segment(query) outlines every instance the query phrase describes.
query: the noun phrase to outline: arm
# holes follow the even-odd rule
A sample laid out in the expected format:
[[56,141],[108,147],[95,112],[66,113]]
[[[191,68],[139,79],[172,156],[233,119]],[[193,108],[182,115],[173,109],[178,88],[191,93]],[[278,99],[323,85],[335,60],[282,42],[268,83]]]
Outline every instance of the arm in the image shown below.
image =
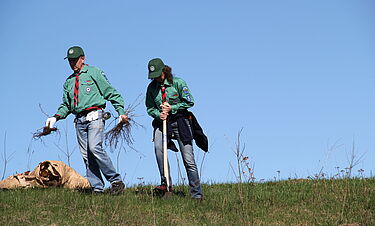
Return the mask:
[[194,99],[185,81],[181,79],[177,79],[179,80],[176,80],[176,87],[179,93],[180,98],[181,102],[171,106],[171,113],[174,114],[179,110],[187,109],[193,106],[194,106]]
[[147,89],[146,98],[145,105],[146,103],[147,112],[150,116],[156,119],[159,119],[160,117],[160,111],[157,107],[154,101],[154,97],[153,97],[150,89],[151,84],[150,84]]
[[49,117],[46,121],[46,127],[53,128],[54,124],[60,119],[65,119],[71,112],[69,109],[70,99],[68,98],[67,91],[66,82],[64,85],[63,97],[63,101],[61,105],[59,107],[57,112],[53,117]]
[[71,113],[70,108],[70,98],[68,96],[67,83],[65,83],[64,86],[62,102],[58,109],[57,113],[54,116],[57,120],[62,119],[64,119]]

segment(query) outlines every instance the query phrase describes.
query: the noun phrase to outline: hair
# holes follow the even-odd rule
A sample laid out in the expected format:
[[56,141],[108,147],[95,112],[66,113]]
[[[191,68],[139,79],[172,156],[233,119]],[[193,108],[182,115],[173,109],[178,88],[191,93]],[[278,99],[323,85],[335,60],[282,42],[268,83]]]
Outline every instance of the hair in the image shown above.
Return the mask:
[[173,79],[172,68],[167,65],[166,64],[162,70],[163,73],[164,71],[165,79],[171,84],[173,84]]

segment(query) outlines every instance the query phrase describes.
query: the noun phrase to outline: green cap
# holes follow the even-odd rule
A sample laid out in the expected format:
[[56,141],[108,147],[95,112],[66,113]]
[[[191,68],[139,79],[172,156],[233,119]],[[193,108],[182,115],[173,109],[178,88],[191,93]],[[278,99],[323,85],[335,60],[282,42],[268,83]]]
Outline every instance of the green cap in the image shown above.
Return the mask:
[[151,79],[156,78],[160,76],[165,65],[161,59],[160,58],[156,58],[151,60],[150,60],[148,64],[148,69],[149,73],[148,74],[148,78]]
[[72,58],[77,58],[81,56],[84,56],[84,53],[82,48],[78,46],[72,46],[74,47],[70,47],[67,52],[67,56],[63,59]]

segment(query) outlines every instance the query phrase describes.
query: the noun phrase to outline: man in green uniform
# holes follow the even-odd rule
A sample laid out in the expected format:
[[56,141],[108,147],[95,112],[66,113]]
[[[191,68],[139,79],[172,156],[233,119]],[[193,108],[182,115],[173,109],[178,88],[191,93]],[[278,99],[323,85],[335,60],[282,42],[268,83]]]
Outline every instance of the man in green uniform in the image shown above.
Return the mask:
[[102,193],[104,189],[104,183],[101,172],[111,184],[111,193],[116,195],[122,192],[125,186],[119,173],[117,173],[108,155],[102,147],[104,132],[104,127],[103,110],[106,105],[106,101],[110,101],[119,115],[119,122],[126,122],[128,118],[124,110],[124,101],[121,95],[111,85],[108,81],[103,71],[96,67],[88,66],[85,62],[85,57],[82,47],[75,46],[68,49],[67,56],[63,59],[68,59],[70,66],[74,73],[68,77],[64,85],[63,101],[55,115],[47,119],[46,126],[52,128],[57,120],[64,119],[71,113],[77,117],[74,119],[77,134],[77,138],[82,156],[86,167],[86,175],[90,183],[94,193]]

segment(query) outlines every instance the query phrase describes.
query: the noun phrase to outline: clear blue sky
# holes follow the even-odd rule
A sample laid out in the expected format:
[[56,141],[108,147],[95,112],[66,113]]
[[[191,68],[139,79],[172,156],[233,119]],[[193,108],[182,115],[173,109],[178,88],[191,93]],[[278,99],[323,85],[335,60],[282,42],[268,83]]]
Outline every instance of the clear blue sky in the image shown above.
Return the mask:
[[[375,175],[375,129],[374,125],[375,101],[375,2],[371,0],[331,0],[301,1],[297,0],[233,1],[110,1],[15,1],[5,0],[0,2],[0,49],[2,113],[0,119],[1,154],[3,155],[5,134],[7,154],[15,153],[7,168],[6,176],[32,169],[43,160],[67,160],[56,146],[66,148],[64,131],[68,131],[68,147],[74,151],[71,164],[81,175],[85,173],[84,164],[78,150],[73,123],[73,115],[57,123],[61,136],[50,135],[41,141],[31,141],[32,133],[44,125],[46,117],[39,108],[40,103],[47,114],[53,115],[61,102],[63,83],[72,70],[63,59],[69,46],[80,45],[85,49],[87,63],[99,67],[105,71],[111,83],[123,96],[127,104],[133,102],[140,93],[144,94],[149,81],[147,77],[147,63],[151,58],[160,57],[173,68],[175,76],[182,77],[188,84],[197,103],[191,110],[195,113],[209,138],[211,150],[205,158],[202,170],[202,182],[219,182],[236,181],[230,165],[236,168],[235,156],[233,152],[238,131],[243,127],[242,141],[245,145],[245,152],[255,166],[255,180],[271,180],[280,173],[280,177],[285,179],[289,177],[305,178],[322,170],[333,176],[338,165],[341,169],[348,166],[347,158],[354,142],[357,155],[365,155],[354,170],[363,169],[366,176]],[[134,130],[135,146],[139,153],[130,150],[120,154],[118,164],[127,184],[131,185],[139,182],[141,176],[146,183],[158,184],[159,178],[153,150],[151,122],[143,103],[135,111],[140,116],[136,120],[147,128]],[[171,161],[173,178],[177,183],[177,170],[176,155],[172,152],[168,155]],[[203,152],[196,147],[195,152],[200,169]],[[117,152],[109,154],[117,166]],[[0,173],[3,174],[3,162],[0,162]],[[34,153],[28,155],[28,149]]]

